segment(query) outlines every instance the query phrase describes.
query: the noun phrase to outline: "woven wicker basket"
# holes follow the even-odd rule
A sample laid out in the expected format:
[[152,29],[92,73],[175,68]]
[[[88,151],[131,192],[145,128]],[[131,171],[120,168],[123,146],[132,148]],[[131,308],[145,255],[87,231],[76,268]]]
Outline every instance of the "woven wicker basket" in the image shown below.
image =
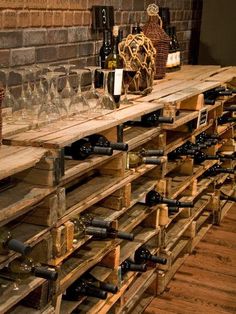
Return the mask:
[[0,88],[0,146],[2,143],[2,101],[4,97],[4,89],[2,88]]
[[158,13],[159,9],[156,5],[149,5],[148,9],[147,10],[149,16],[149,20],[148,21],[143,27],[143,31],[146,36],[151,40],[157,52],[155,62],[156,66],[156,70],[154,78],[157,79],[161,79],[165,76],[166,70],[166,64],[168,56],[169,48],[169,44],[170,40],[168,36],[162,28],[162,21]]

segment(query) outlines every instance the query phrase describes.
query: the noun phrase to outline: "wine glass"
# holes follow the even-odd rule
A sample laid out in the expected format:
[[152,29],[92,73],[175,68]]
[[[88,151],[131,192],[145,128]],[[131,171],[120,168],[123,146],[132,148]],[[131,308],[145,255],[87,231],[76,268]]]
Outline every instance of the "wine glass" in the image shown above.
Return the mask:
[[61,115],[61,117],[67,117],[68,115],[68,108],[67,108],[63,99],[58,90],[58,84],[60,77],[65,73],[61,72],[55,72],[57,71],[53,72],[53,77],[51,93],[52,100],[54,104],[58,107]]
[[128,92],[128,89],[130,84],[134,78],[136,74],[136,71],[131,68],[125,68],[123,71],[123,76],[124,92],[124,97],[122,101],[121,100],[121,104],[132,104],[132,101],[129,100],[127,96]]
[[116,110],[116,106],[112,96],[109,92],[108,89],[108,77],[109,73],[112,73],[116,70],[106,69],[100,69],[99,71],[103,73],[104,77],[103,84],[104,84],[103,88],[103,92],[100,96],[97,103],[97,111],[102,113],[103,114],[110,113],[108,112],[112,111]]
[[54,78],[55,74],[51,72],[46,73],[48,74],[42,75],[42,77],[46,79],[48,87],[48,89],[46,93],[45,98],[42,104],[39,109],[38,114],[38,123],[44,123],[46,122],[48,124],[56,120],[60,119],[61,115],[60,116],[60,111],[58,107],[53,101],[53,99],[51,93],[51,89],[52,79]]
[[75,67],[75,65],[71,64],[63,64],[59,66],[63,67],[65,69],[66,77],[66,82],[65,86],[62,90],[61,92],[61,96],[64,102],[66,107],[68,108],[70,103],[71,97],[73,97],[75,94],[75,92],[71,86],[69,79],[69,77],[70,69]]
[[[21,123],[32,122],[33,116],[33,111],[30,91],[27,89],[31,86],[28,86],[28,81],[26,77],[27,77],[28,71],[24,69],[17,69],[16,72],[17,73],[21,76],[21,93],[18,99],[15,107],[13,110],[13,116],[16,121],[17,119],[17,123]],[[27,84],[27,88],[26,90],[25,88],[25,84]]]
[[14,109],[16,106],[16,100],[14,96],[12,94],[9,88],[9,76],[12,71],[9,69],[1,69],[1,72],[3,72],[5,76],[5,94],[2,103],[2,108],[7,108],[7,109],[4,116],[3,117],[3,125],[6,123],[10,123],[14,121],[12,113]]
[[83,69],[73,69],[73,73],[74,71],[77,75],[78,79],[78,88],[77,92],[72,98],[69,105],[69,113],[73,115],[78,115],[78,117],[82,119],[86,119],[89,118],[90,112],[90,108],[89,104],[87,100],[82,93],[81,86],[81,81],[83,73],[87,72],[87,70]]
[[97,66],[88,66],[84,68],[87,69],[91,72],[91,87],[89,91],[87,91],[86,96],[86,98],[90,106],[92,112],[95,113],[96,113],[96,108],[99,97],[99,93],[96,91],[95,84],[95,71],[101,69],[101,67]]

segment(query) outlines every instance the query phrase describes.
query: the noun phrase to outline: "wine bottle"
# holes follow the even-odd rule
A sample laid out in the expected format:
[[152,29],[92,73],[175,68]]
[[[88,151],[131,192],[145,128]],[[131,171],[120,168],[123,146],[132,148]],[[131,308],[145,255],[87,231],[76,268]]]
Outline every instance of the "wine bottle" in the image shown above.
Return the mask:
[[85,227],[90,226],[104,228],[111,228],[112,226],[112,221],[101,219],[103,218],[97,217],[92,216],[94,215],[89,214],[86,214],[82,215],[78,218],[74,218],[73,220],[75,232],[79,233],[83,232]]
[[222,116],[217,119],[218,125],[222,125],[223,124],[236,122],[236,117],[232,117],[225,115]]
[[156,156],[148,157],[143,157],[141,152],[141,155],[140,152],[134,153],[136,152],[129,152],[127,155],[127,169],[134,168],[135,168],[143,164],[155,165],[159,165],[163,164],[166,160],[165,158],[157,158]]
[[136,272],[146,272],[147,270],[147,265],[145,264],[136,264],[128,260],[125,260],[120,266],[121,270],[121,274],[122,276],[129,271]]
[[236,202],[236,197],[234,196],[229,196],[222,193],[220,195],[220,200],[225,200],[229,201]]
[[180,47],[177,37],[176,31],[176,27],[174,26],[172,26],[172,39],[175,50],[175,55],[176,61],[175,65],[176,64],[174,68],[175,71],[180,70],[181,66],[181,54]]
[[166,198],[161,196],[157,191],[153,190],[152,190],[147,193],[145,198],[139,202],[146,204],[146,205],[151,207],[156,205],[159,204],[168,204],[173,206],[182,207],[192,207],[194,206],[193,202],[182,202],[177,200],[171,199]]
[[18,240],[13,238],[11,232],[5,227],[1,227],[0,230],[0,254],[2,255],[6,255],[11,250],[19,253],[23,255],[28,255],[31,251],[32,247],[27,244],[25,244]]
[[216,137],[213,135],[209,135],[205,132],[203,132],[197,136],[197,141],[198,139],[201,143],[202,142],[206,141],[212,143],[213,145],[217,144],[219,140],[218,141],[218,136]]
[[33,275],[33,276],[42,278],[53,281],[56,281],[58,277],[58,273],[54,269],[50,269],[50,268],[35,264],[32,258],[23,258],[22,257],[15,259],[9,263],[8,268],[10,272],[14,274],[18,277],[23,279]]
[[148,149],[142,148],[139,152],[140,155],[144,157],[151,156],[163,156],[164,154],[164,150],[162,149]]
[[110,76],[108,87],[109,93],[112,95],[117,108],[119,108],[121,92],[122,87],[123,71],[123,60],[120,56],[118,47],[119,43],[119,27],[114,25],[113,30],[113,41],[111,53],[108,55],[105,61],[105,68],[108,69],[115,70],[115,72],[114,73],[110,73],[109,78]]
[[[112,35],[110,30],[105,29],[103,32],[103,43],[100,49],[99,54],[99,64],[102,69],[106,68],[105,67],[105,62],[108,56],[111,52],[111,39]],[[96,77],[95,81],[96,83],[96,87],[102,87],[103,85],[103,73],[97,71],[96,73]]]
[[168,206],[168,215],[171,215],[179,212],[179,207],[173,206]]
[[150,251],[144,246],[141,246],[135,251],[134,258],[135,263],[140,264],[144,262],[149,261],[154,263],[158,263],[164,265],[167,263],[167,260],[168,259],[153,255],[152,255]]
[[172,72],[174,69],[176,65],[176,51],[173,40],[172,27],[170,26],[169,25],[166,29],[167,34],[169,37],[169,51],[166,64],[166,72]]
[[199,151],[196,151],[194,155],[194,160],[196,163],[200,163],[205,161],[208,160],[219,160],[220,158],[219,156],[215,155],[208,155],[203,152]]
[[182,156],[186,156],[193,155],[196,153],[196,149],[192,149],[192,148],[190,149],[186,147],[188,146],[183,146],[176,148],[176,149],[168,154],[168,158],[169,160],[173,160],[177,159]]
[[72,301],[76,301],[80,299],[81,296],[89,296],[105,300],[107,297],[107,292],[101,289],[95,287],[89,284],[84,280],[80,278],[81,279],[76,280],[70,287],[68,287],[64,295],[63,294],[63,299]]
[[140,34],[142,32],[142,28],[140,26],[139,22],[135,23],[135,24],[132,28],[132,33],[133,35],[138,34]]
[[153,127],[157,126],[161,123],[168,123],[173,124],[174,120],[172,117],[167,117],[161,116],[161,111],[159,110],[152,112],[144,115],[137,119],[132,121],[128,121],[126,124],[130,125],[134,125],[146,127]]
[[236,112],[236,105],[231,105],[231,106],[224,108],[224,111],[232,112]]
[[113,143],[115,142],[110,142],[104,135],[98,134],[94,134],[90,136],[89,135],[90,144],[91,142],[92,146],[101,147],[111,147],[113,150],[126,151],[128,150],[128,145],[127,143],[119,142]]
[[220,160],[224,161],[225,160],[235,160],[236,158],[236,152],[235,152],[231,154],[228,154],[224,155],[226,154],[222,155],[221,153],[217,153],[217,155],[218,155]]
[[230,168],[224,168],[217,164],[218,165],[215,165],[208,169],[204,174],[206,176],[214,176],[220,173],[230,174],[234,174],[235,172],[235,170]]
[[113,228],[103,228],[90,226],[85,228],[85,234],[95,236],[93,237],[101,239],[112,238],[117,238],[126,240],[133,241],[134,237],[134,234],[120,231]]
[[90,155],[95,154],[111,156],[113,153],[113,149],[110,147],[103,147],[93,146],[90,141],[89,138],[83,138],[71,144],[71,146],[65,146],[64,151],[66,156],[71,156],[73,159],[78,160],[83,160],[90,156]]
[[219,88],[212,89],[208,91],[204,92],[204,100],[205,104],[213,105],[217,99],[218,97],[223,96],[231,96],[232,94],[232,90],[225,89],[224,87],[217,87]]
[[118,289],[118,287],[116,285],[104,282],[101,281],[96,278],[90,273],[86,272],[81,278],[82,279],[89,285],[92,287],[94,287],[103,290],[107,292],[109,292],[113,294],[117,293]]

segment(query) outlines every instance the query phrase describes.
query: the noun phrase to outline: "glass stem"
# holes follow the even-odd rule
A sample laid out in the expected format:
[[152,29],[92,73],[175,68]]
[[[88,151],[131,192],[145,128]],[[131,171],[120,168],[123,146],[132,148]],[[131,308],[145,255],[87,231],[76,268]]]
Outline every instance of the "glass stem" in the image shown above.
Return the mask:
[[104,86],[105,94],[109,94],[108,87],[108,74],[110,73],[106,72],[103,74],[105,74],[104,81]]
[[77,94],[80,95],[82,94],[81,83],[81,73],[78,73],[78,89]]
[[91,70],[91,90],[94,91],[95,89],[95,70]]

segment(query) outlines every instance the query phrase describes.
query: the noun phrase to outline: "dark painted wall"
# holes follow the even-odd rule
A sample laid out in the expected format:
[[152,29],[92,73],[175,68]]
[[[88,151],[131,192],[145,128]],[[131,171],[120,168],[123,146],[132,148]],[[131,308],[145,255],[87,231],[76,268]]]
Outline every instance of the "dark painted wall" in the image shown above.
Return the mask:
[[204,0],[203,3],[202,22],[201,29],[200,42],[200,46],[198,62],[200,64],[219,64],[223,66],[232,65],[236,65],[236,0]]

